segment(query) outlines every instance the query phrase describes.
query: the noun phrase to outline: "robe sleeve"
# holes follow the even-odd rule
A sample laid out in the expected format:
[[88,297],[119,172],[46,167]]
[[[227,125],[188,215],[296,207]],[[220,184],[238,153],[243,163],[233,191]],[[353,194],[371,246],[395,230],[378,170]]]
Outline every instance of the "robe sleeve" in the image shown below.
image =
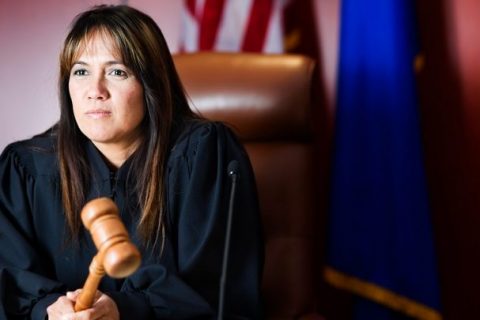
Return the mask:
[[194,127],[175,147],[169,159],[167,183],[167,201],[168,239],[165,249],[165,254],[173,256],[174,265],[155,264],[141,267],[137,272],[125,281],[122,291],[109,293],[117,303],[123,318],[128,319],[132,318],[140,319],[139,310],[144,310],[143,316],[158,319],[210,319],[216,317],[218,308],[219,284],[222,266],[231,180],[226,172],[230,160],[238,160],[240,176],[237,183],[231,235],[229,260],[224,309],[224,318],[235,319],[262,319],[260,291],[261,274],[263,265],[263,247],[255,182],[251,166],[245,151],[228,128],[218,123],[208,123]]
[[0,319],[45,319],[45,313],[46,307],[57,299],[65,289],[61,283],[51,280],[48,273],[47,259],[41,257],[41,253],[35,245],[35,232],[32,224],[31,209],[31,199],[35,183],[35,179],[27,173],[12,146],[8,146],[0,157]]

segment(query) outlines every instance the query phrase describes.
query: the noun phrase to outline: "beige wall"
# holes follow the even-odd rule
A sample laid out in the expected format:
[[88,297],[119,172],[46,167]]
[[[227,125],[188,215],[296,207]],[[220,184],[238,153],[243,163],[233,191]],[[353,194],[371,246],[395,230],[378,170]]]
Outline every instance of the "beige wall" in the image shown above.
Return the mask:
[[[56,87],[57,67],[57,57],[69,23],[76,14],[96,3],[119,3],[123,1],[61,0],[0,0],[0,151],[11,141],[27,138],[46,129],[54,123],[58,117],[57,91]],[[328,97],[332,98],[336,60],[336,25],[338,10],[338,0],[316,0],[316,10],[324,16],[318,23],[320,37],[329,41],[321,45],[326,64],[323,69],[327,78],[326,86]],[[129,0],[129,4],[146,12],[155,19],[164,33],[172,52],[177,51],[177,41],[179,37],[181,0]]]

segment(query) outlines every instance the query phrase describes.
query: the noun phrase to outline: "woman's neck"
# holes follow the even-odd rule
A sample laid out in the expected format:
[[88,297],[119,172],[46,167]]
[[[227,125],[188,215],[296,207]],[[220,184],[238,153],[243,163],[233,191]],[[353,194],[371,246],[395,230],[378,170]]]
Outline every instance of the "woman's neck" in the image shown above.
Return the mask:
[[120,144],[104,143],[93,141],[92,142],[95,146],[100,152],[108,163],[108,164],[112,169],[116,169],[120,168],[123,164],[137,149],[141,142],[141,139],[137,139],[131,143],[125,144]]

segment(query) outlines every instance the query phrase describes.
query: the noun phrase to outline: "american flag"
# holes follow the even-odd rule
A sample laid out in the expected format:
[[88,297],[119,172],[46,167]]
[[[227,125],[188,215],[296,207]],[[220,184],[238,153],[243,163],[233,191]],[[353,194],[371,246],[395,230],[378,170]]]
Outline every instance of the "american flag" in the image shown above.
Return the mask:
[[183,30],[180,49],[185,52],[204,51],[242,51],[272,53],[279,53],[284,52],[284,41],[283,12],[289,0],[185,0],[182,14]]

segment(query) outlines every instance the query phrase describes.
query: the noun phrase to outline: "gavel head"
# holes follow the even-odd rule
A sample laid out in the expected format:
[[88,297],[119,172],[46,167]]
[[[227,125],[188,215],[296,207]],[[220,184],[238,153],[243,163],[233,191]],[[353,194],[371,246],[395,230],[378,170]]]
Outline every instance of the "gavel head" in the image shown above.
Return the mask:
[[96,247],[98,249],[97,262],[102,265],[106,273],[113,278],[123,278],[128,276],[134,272],[139,266],[141,262],[141,257],[139,252],[135,245],[129,239],[128,233],[119,216],[117,207],[111,199],[107,198],[97,198],[87,203],[82,210],[81,217],[83,223],[87,230],[89,230]]

